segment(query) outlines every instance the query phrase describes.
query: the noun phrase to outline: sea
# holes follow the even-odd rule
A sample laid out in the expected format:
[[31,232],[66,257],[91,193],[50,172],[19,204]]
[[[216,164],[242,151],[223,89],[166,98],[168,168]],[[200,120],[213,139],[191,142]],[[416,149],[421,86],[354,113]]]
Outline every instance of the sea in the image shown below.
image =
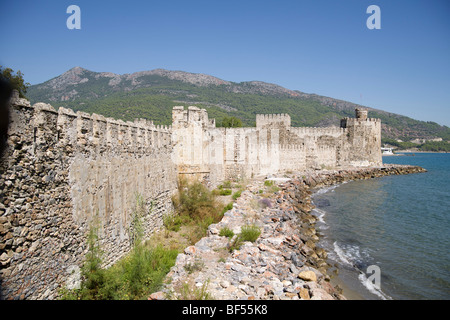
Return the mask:
[[319,218],[317,225],[321,238],[319,245],[327,250],[329,262],[337,268],[339,281],[359,299],[413,300],[450,299],[450,153],[406,153],[396,156],[383,156],[383,163],[419,165],[429,172],[404,175],[388,176],[366,180],[356,180],[316,190],[312,197],[316,208],[311,212]]

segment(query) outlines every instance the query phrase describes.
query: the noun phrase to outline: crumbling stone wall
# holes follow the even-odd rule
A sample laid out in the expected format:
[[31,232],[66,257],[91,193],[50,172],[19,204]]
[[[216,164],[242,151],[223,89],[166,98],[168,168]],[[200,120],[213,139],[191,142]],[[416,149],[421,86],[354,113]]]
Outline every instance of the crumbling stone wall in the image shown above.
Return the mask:
[[132,212],[136,205],[136,194],[141,195],[146,203],[147,213],[143,220],[147,235],[162,224],[162,215],[171,209],[170,197],[176,188],[176,174],[172,159],[171,128],[155,126],[148,121],[125,122],[61,108],[57,112],[50,105],[39,103],[32,106],[25,99],[13,99],[10,111],[11,122],[8,134],[8,147],[0,165],[0,275],[2,299],[51,299],[57,297],[57,289],[66,284],[70,272],[80,267],[87,251],[86,239],[89,228],[95,218],[99,223],[101,244],[104,255],[105,266],[111,265],[130,250],[129,231]]

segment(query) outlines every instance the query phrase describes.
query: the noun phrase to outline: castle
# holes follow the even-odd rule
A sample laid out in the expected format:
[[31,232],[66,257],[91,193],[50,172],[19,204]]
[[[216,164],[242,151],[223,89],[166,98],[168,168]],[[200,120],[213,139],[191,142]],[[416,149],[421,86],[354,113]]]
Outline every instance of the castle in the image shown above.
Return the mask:
[[290,115],[282,114],[256,115],[256,128],[216,128],[214,119],[209,121],[207,111],[191,106],[186,110],[182,107],[173,107],[172,140],[174,151],[173,161],[177,168],[177,174],[182,175],[194,176],[198,179],[207,179],[213,186],[221,181],[236,178],[252,177],[256,175],[265,175],[282,171],[290,171],[303,170],[310,168],[333,168],[345,166],[376,166],[381,165],[381,123],[379,119],[368,119],[366,110],[356,108],[356,118],[348,118],[342,119],[340,127],[331,127],[327,128],[291,127]]
[[93,220],[99,220],[101,248],[105,253],[105,266],[111,265],[130,250],[129,230],[131,215],[136,203],[136,196],[141,194],[150,213],[143,218],[147,236],[162,226],[162,217],[172,210],[171,197],[177,189],[177,178],[181,176],[201,180],[210,187],[214,187],[223,181],[246,178],[286,171],[354,166],[378,166],[382,164],[381,151],[381,121],[367,118],[367,110],[356,110],[356,118],[344,118],[339,127],[321,128],[301,128],[291,127],[290,115],[256,115],[256,127],[240,128],[215,128],[215,120],[209,119],[206,111],[195,107],[173,107],[173,126],[156,126],[150,121],[142,119],[128,122],[61,108],[57,111],[50,105],[42,103],[33,105],[15,95],[11,100],[7,149],[0,165],[0,299],[51,299],[56,297],[58,288],[75,285],[71,281],[72,273],[81,267],[87,250],[86,235]]

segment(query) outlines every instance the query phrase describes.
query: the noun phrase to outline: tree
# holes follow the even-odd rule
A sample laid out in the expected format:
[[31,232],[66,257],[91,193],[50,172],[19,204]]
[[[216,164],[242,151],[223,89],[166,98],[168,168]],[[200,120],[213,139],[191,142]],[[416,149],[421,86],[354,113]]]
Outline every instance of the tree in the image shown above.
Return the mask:
[[222,127],[231,128],[229,127],[233,128],[242,127],[242,123],[241,119],[238,118],[233,116],[231,117],[229,117],[225,116],[222,121]]
[[30,85],[30,83],[24,83],[23,75],[20,70],[14,75],[14,71],[10,68],[3,68],[3,66],[0,66],[0,79],[4,80],[8,82],[9,82],[13,89],[17,90],[19,93],[19,97],[23,98],[27,98],[26,97],[25,95],[27,90]]
[[0,159],[3,154],[3,152],[6,146],[7,142],[9,122],[9,101],[12,91],[12,89],[9,83],[0,78]]

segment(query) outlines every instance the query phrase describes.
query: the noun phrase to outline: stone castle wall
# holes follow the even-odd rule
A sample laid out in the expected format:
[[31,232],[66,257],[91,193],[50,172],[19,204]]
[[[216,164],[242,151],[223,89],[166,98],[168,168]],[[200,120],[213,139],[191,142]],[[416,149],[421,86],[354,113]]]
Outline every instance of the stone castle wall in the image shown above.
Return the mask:
[[367,118],[367,110],[357,110],[355,119],[351,118],[343,119],[340,127],[317,128],[298,128],[290,126],[291,122],[290,116],[285,114],[273,115],[256,115],[256,128],[215,128],[207,117],[206,111],[191,106],[186,110],[182,107],[174,107],[173,114],[173,132],[172,139],[175,150],[174,162],[177,166],[179,173],[208,181],[213,186],[224,180],[235,180],[282,171],[304,170],[308,168],[334,168],[348,165],[357,166],[377,166],[382,164],[381,151],[381,122],[377,119]]
[[257,115],[255,128],[215,128],[215,119],[209,119],[206,111],[195,107],[174,107],[172,127],[154,126],[152,122],[144,120],[128,122],[61,108],[57,111],[47,104],[39,103],[31,106],[27,100],[12,98],[7,150],[0,164],[0,299],[51,299],[57,297],[57,290],[70,283],[71,272],[80,268],[88,249],[86,241],[90,226],[96,221],[100,228],[100,239],[106,267],[111,265],[130,250],[130,226],[137,195],[142,195],[146,206],[144,221],[147,236],[162,225],[162,215],[172,210],[171,196],[177,190],[177,178],[181,176],[201,180],[211,188],[226,180],[235,180],[287,170],[294,171],[310,168],[332,168],[350,165],[381,165],[381,126],[379,120],[367,119],[367,112],[359,111],[356,119],[342,119],[341,127],[323,128],[292,128],[289,115]]
[[132,212],[136,205],[136,194],[143,195],[148,211],[143,221],[148,235],[162,224],[162,214],[170,210],[172,193],[176,188],[176,171],[171,159],[172,151],[170,127],[156,127],[147,121],[125,122],[61,108],[57,112],[50,105],[39,103],[32,106],[24,99],[13,101],[10,111],[11,122],[8,134],[8,147],[1,163],[0,226],[0,281],[2,299],[50,299],[56,297],[57,288],[64,286],[71,271],[81,267],[87,249],[86,238],[90,225],[98,220],[100,240],[106,266],[112,264],[130,250],[129,230]]

